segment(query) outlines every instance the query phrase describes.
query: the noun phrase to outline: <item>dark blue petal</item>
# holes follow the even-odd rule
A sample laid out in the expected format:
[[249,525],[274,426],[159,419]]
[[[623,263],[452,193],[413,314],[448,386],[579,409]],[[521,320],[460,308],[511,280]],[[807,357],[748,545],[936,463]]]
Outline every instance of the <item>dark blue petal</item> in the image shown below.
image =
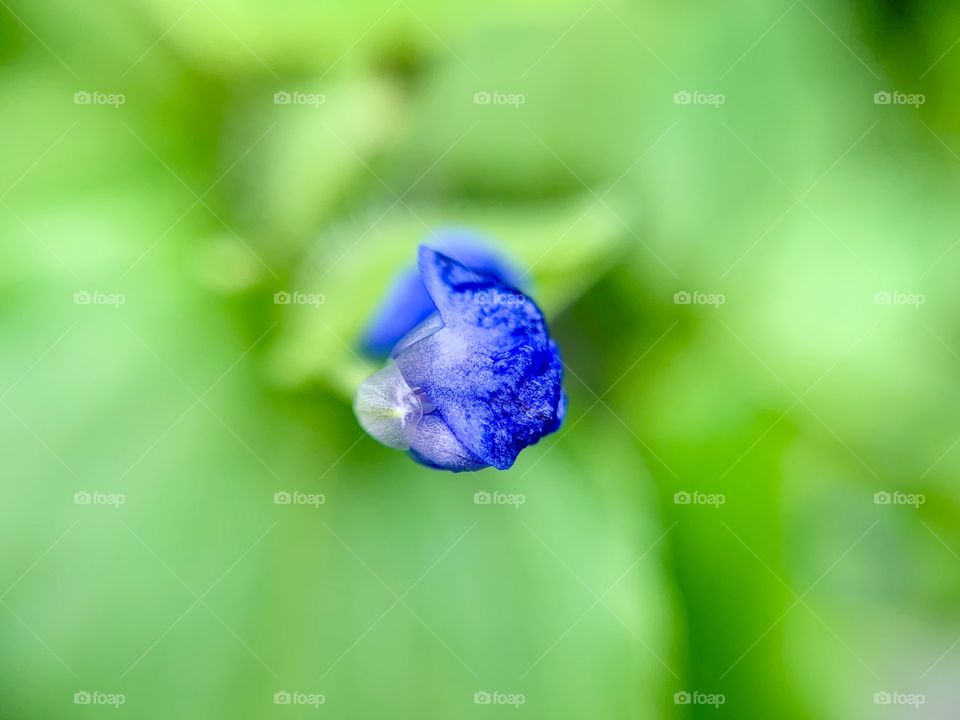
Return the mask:
[[[500,469],[509,469],[522,449],[559,428],[566,402],[561,387],[563,368],[557,347],[550,338],[542,312],[530,298],[495,275],[477,272],[423,245],[418,253],[421,279],[444,326],[432,333],[418,327],[412,339],[401,340],[393,356],[407,385],[423,393],[436,408],[427,417],[439,418],[471,456]],[[421,448],[413,457],[444,468],[442,458],[435,458]],[[434,321],[426,326],[430,330],[439,325]]]
[[[364,334],[362,341],[363,348],[370,354],[376,357],[386,356],[399,340],[436,311],[433,303],[416,268],[410,268],[398,277],[388,291]],[[464,265],[481,273],[492,275],[512,285],[519,284],[520,274],[489,247],[481,237],[465,229],[448,228],[435,231],[428,240],[434,247]]]
[[386,355],[399,339],[403,337],[407,332],[431,314],[434,309],[417,271],[410,269],[402,273],[393,283],[364,334],[362,341],[363,350],[375,357]]

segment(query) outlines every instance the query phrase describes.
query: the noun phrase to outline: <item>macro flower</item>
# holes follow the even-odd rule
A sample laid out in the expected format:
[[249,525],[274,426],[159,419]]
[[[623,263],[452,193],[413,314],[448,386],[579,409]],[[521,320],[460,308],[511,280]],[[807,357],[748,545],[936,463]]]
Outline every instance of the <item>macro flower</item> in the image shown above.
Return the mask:
[[563,365],[556,345],[550,337],[544,316],[533,300],[497,273],[469,266],[425,246],[419,247],[419,277],[433,310],[395,344],[385,367],[362,383],[355,397],[354,410],[360,424],[371,436],[387,446],[408,451],[415,460],[430,467],[454,471],[475,470],[490,466],[503,470],[512,466],[521,450],[560,428],[567,402],[562,387]]

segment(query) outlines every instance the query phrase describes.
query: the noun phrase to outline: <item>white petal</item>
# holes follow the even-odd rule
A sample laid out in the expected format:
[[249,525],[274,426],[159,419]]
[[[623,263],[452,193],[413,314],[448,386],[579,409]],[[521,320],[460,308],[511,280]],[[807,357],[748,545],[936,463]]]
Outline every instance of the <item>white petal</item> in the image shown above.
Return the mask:
[[391,361],[383,369],[365,380],[357,391],[353,406],[356,417],[366,432],[383,444],[396,449],[407,450],[417,424],[423,415],[423,409],[419,398],[405,381],[395,363]]

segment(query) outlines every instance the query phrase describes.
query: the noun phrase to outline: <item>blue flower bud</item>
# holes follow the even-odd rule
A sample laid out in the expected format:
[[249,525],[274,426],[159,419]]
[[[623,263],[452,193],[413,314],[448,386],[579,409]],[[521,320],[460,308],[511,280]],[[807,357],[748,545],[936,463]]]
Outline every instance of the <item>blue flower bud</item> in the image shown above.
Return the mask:
[[560,428],[567,402],[562,387],[563,366],[557,347],[549,335],[544,316],[533,300],[498,276],[473,269],[422,245],[419,251],[420,278],[435,311],[401,339],[393,348],[387,367],[364,381],[357,393],[353,408],[362,427],[376,439],[391,447],[408,451],[415,460],[431,467],[454,471],[474,470],[489,466],[503,470],[511,467],[522,449]]

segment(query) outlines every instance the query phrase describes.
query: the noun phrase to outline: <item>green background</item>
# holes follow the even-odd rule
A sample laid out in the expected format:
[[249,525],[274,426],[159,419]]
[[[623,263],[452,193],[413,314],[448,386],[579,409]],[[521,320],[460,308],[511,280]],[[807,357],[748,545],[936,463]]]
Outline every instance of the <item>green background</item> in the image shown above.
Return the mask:
[[[0,218],[3,351],[0,355],[0,717],[671,718],[952,718],[960,705],[960,599],[958,230],[960,9],[944,2],[782,0],[725,4],[517,0],[482,3],[135,0],[91,3],[0,1]],[[363,436],[348,405],[353,387],[373,366],[355,353],[355,342],[394,272],[412,263],[416,246],[440,226],[476,227],[526,270],[565,357],[570,405],[564,428],[523,453],[511,471],[453,475],[428,470]],[[322,294],[318,305],[275,304],[275,292]],[[475,492],[522,494],[522,504],[476,504]],[[322,505],[274,503],[277,492],[322,495]],[[323,705],[277,704],[284,692],[323,695]],[[476,703],[483,692],[522,697],[522,705]]]

